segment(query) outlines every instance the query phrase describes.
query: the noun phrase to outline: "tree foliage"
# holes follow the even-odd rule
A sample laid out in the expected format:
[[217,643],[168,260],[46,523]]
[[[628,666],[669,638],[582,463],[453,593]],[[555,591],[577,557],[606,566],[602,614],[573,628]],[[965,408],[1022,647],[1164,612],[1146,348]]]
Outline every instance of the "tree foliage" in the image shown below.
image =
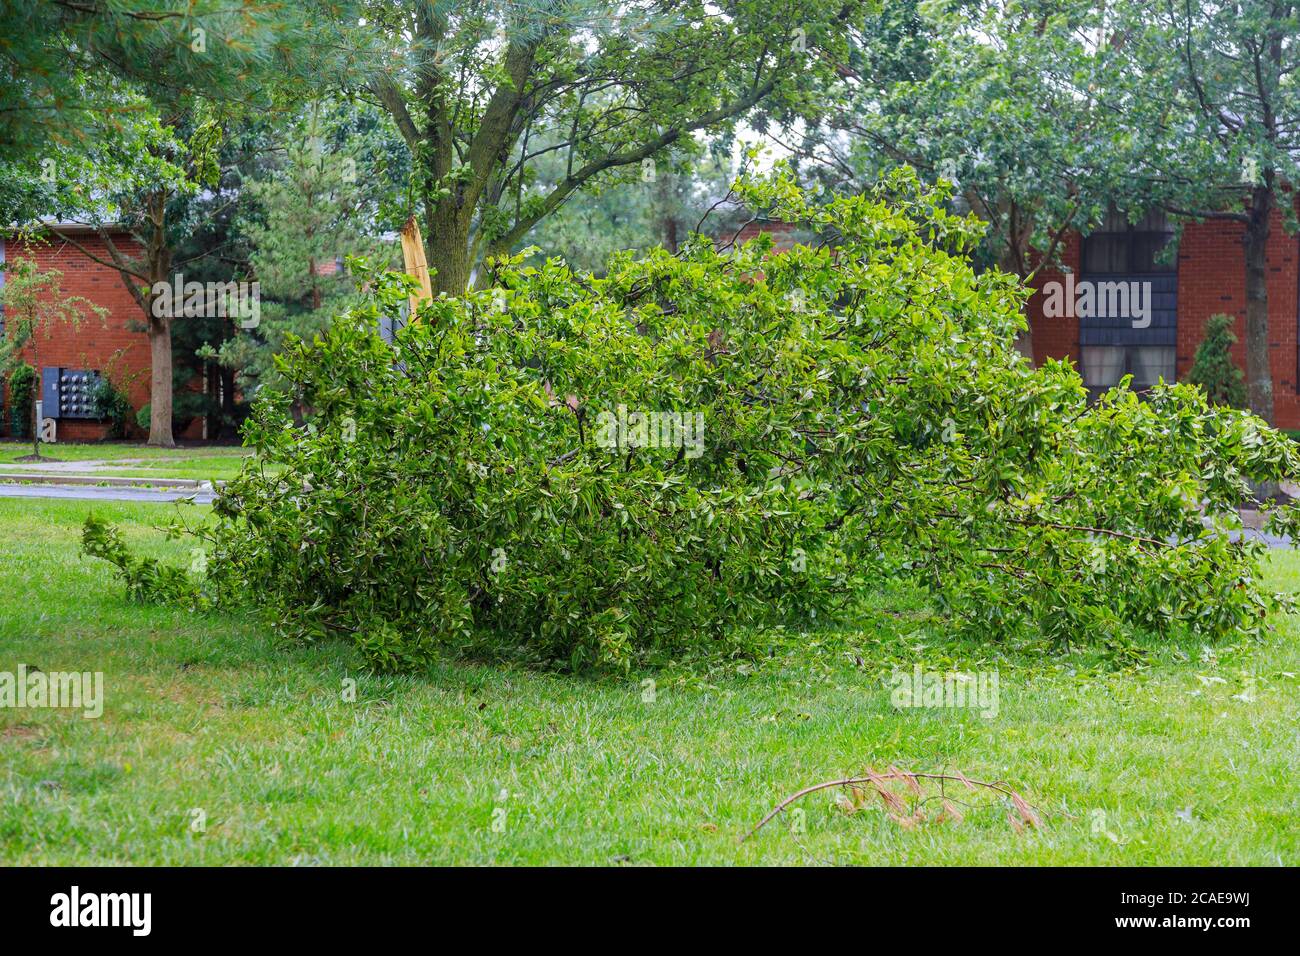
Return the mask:
[[[380,314],[395,314],[409,291],[401,276],[380,281],[370,304],[283,355],[283,371],[314,416],[296,427],[285,395],[260,402],[246,432],[262,459],[229,484],[216,503],[216,527],[198,530],[208,544],[206,595],[261,606],[285,633],[310,639],[343,634],[380,667],[417,666],[443,645],[574,666],[617,666],[700,647],[736,653],[764,628],[829,612],[885,576],[904,576],[929,586],[942,610],[986,639],[1026,633],[1064,642],[1188,630],[1208,640],[1258,630],[1274,601],[1256,567],[1260,544],[1229,538],[1249,482],[1300,473],[1295,446],[1248,413],[1210,406],[1193,386],[1158,386],[1144,402],[1122,385],[1091,406],[1075,372],[1064,362],[1033,369],[1013,349],[1025,293],[1013,276],[973,270],[967,255],[982,226],[944,211],[949,197],[898,172],[867,193],[813,207],[787,177],[740,187],[743,198],[837,241],[775,255],[766,236],[735,250],[696,237],[676,255],[617,256],[604,279],[578,274],[554,259],[534,268],[518,257],[495,262],[497,289],[429,301],[390,346],[373,331]],[[635,413],[686,414],[704,430],[663,444]],[[1291,510],[1273,515],[1275,530],[1296,529]]]
[[[560,256],[577,271],[602,274],[614,253],[622,251],[646,252],[657,245],[675,253],[690,233],[700,227],[716,235],[728,228],[734,234],[744,213],[733,205],[720,204],[735,177],[733,165],[724,153],[728,143],[717,142],[718,149],[697,157],[684,152],[670,153],[658,160],[653,179],[643,178],[639,169],[624,177],[614,177],[575,196],[537,224],[512,252],[530,246],[540,258]],[[565,174],[561,159],[547,157],[538,159],[539,184],[559,181]]]
[[[837,0],[744,0],[718,5],[692,0],[671,3],[633,2],[614,5],[583,0],[523,0],[512,3],[365,3],[362,28],[340,27],[361,50],[379,50],[364,87],[390,114],[412,153],[415,172],[412,201],[420,207],[435,291],[462,293],[483,255],[508,251],[578,191],[634,167],[638,172],[670,148],[686,146],[697,130],[726,131],[742,118],[790,118],[809,107],[812,89],[832,76],[843,45],[843,26],[862,3]],[[550,156],[563,159],[563,175],[547,183],[539,179],[539,159]]]
[[1121,202],[1133,192],[1134,138],[1125,132],[1126,119],[1098,103],[1093,79],[1098,73],[1097,13],[1093,6],[1057,0],[1009,4],[994,0],[948,5],[899,0],[883,5],[861,30],[856,59],[864,71],[849,78],[849,106],[827,116],[829,129],[847,134],[842,152],[833,137],[817,144],[813,156],[829,157],[831,171],[858,181],[871,179],[882,169],[902,162],[953,183],[966,206],[990,225],[984,245],[989,258],[1004,270],[1025,278],[1058,253],[1065,232],[1099,222],[1111,201]]

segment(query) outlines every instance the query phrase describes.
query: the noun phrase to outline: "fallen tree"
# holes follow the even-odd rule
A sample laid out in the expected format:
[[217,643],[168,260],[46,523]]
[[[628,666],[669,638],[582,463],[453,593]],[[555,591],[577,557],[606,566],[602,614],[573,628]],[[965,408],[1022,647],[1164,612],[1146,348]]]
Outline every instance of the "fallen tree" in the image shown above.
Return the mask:
[[[375,332],[380,318],[396,316],[412,285],[400,276],[374,277],[370,303],[310,342],[293,342],[278,362],[295,391],[259,403],[244,433],[260,455],[216,500],[214,525],[196,530],[208,547],[204,600],[257,604],[284,633],[306,639],[343,635],[380,668],[419,667],[440,645],[581,667],[620,666],[707,643],[728,654],[773,621],[823,614],[888,575],[924,582],[943,611],[987,640],[1030,631],[1059,642],[1188,630],[1208,640],[1257,631],[1279,599],[1262,584],[1256,543],[1230,537],[1250,481],[1282,480],[1300,472],[1293,443],[1246,412],[1209,406],[1197,388],[1162,384],[1141,399],[1122,384],[1092,406],[1068,362],[1032,368],[1015,349],[1025,291],[1012,276],[973,272],[967,255],[981,225],[946,213],[946,196],[899,172],[868,193],[815,206],[785,177],[738,187],[742,200],[811,227],[824,241],[776,255],[764,239],[735,249],[695,236],[677,253],[615,258],[605,279],[575,274],[557,259],[532,268],[520,258],[495,260],[492,289],[428,301],[390,345]],[[1293,532],[1295,513],[1281,508],[1270,516],[1274,531]],[[314,411],[306,427],[293,424],[293,400]]]

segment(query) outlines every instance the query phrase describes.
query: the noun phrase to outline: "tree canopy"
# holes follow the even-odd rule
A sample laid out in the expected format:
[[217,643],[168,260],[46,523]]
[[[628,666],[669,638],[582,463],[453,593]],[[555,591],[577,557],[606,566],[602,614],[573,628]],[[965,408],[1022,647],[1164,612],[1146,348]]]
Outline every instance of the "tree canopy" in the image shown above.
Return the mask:
[[[413,201],[420,207],[436,291],[462,293],[483,256],[508,251],[538,223],[585,187],[613,176],[645,176],[670,148],[686,144],[696,130],[723,131],[756,112],[788,119],[809,106],[813,89],[832,78],[845,46],[845,25],[864,4],[813,0],[743,0],[717,5],[702,2],[601,4],[580,0],[522,0],[516,3],[365,3],[360,31],[371,47],[389,51],[364,85],[392,116],[416,163]],[[544,181],[538,175],[542,159],[560,157],[564,175]]]

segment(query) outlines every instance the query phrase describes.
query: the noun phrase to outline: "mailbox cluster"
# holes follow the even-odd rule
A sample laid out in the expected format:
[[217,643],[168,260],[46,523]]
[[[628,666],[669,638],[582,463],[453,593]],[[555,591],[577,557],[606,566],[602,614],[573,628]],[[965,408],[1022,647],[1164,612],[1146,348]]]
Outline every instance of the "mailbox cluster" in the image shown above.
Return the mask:
[[95,409],[94,394],[100,380],[100,374],[93,370],[58,367],[42,369],[43,416],[51,418],[70,419],[95,419],[99,417]]

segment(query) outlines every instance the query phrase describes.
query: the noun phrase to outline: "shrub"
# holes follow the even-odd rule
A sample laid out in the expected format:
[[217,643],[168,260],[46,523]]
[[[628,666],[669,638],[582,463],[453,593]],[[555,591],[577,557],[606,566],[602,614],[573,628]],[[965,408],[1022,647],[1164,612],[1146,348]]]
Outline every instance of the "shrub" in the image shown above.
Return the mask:
[[1231,355],[1231,347],[1238,341],[1232,330],[1234,320],[1232,316],[1220,313],[1210,317],[1206,323],[1204,335],[1195,355],[1192,367],[1189,372],[1188,382],[1202,387],[1211,403],[1244,409],[1247,405],[1247,393],[1243,372],[1234,362]]
[[100,378],[92,396],[96,416],[109,421],[111,426],[110,435],[115,438],[123,438],[127,437],[133,418],[133,411],[128,395],[106,376]]
[[[203,417],[218,411],[219,407],[206,393],[198,392],[186,388],[174,390],[173,397],[172,431],[177,434],[185,430],[195,418]],[[136,414],[136,423],[143,430],[149,430],[151,419],[151,403],[146,402]]]
[[[403,276],[374,278],[371,302],[308,341],[291,341],[278,363],[293,392],[260,400],[244,434],[274,471],[251,465],[216,500],[205,588],[221,602],[252,602],[270,613],[282,632],[306,639],[346,635],[380,668],[419,667],[440,645],[583,667],[616,666],[688,651],[747,652],[746,637],[791,617],[822,615],[891,574],[925,582],[943,611],[990,639],[1029,632],[1061,641],[1188,629],[1208,639],[1257,629],[1276,600],[1259,582],[1256,542],[1228,540],[1249,480],[1297,473],[1294,445],[1249,414],[1210,406],[1195,387],[1158,386],[1144,403],[1122,383],[1093,407],[1067,362],[1031,368],[1014,349],[1025,293],[1012,276],[973,272],[967,255],[982,226],[944,212],[945,195],[900,172],[869,193],[812,207],[786,178],[740,187],[745,198],[834,241],[773,256],[766,238],[729,251],[695,236],[678,255],[616,256],[603,280],[574,273],[557,259],[529,268],[521,257],[493,263],[494,289],[426,303],[390,347],[374,332],[381,316],[395,317],[411,286]],[[670,447],[655,447],[642,412],[689,413],[704,433],[666,431]],[[313,410],[306,427],[293,425],[293,402]],[[1274,514],[1275,530],[1294,530],[1292,511]]]
[[33,392],[36,381],[36,372],[33,366],[25,362],[20,362],[9,375],[9,410],[12,436],[16,438],[30,438]]

